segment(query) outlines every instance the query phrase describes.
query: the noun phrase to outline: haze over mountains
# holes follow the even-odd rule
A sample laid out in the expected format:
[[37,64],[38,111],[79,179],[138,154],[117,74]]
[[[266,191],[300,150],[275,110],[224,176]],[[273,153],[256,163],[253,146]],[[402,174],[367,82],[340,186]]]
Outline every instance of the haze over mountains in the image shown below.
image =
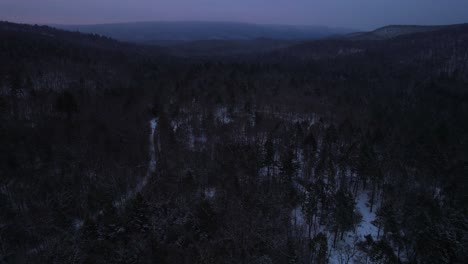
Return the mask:
[[382,40],[394,38],[399,36],[411,34],[415,33],[419,33],[435,31],[445,29],[454,29],[466,26],[466,24],[455,24],[453,25],[435,25],[431,26],[413,25],[391,25],[379,28],[372,31],[366,32],[357,32],[346,35],[344,37],[354,40]]
[[435,26],[405,25],[391,25],[366,32],[361,32],[349,29],[320,26],[268,25],[254,24],[235,22],[214,22],[186,21],[184,22],[143,22],[87,25],[53,25],[53,27],[65,30],[96,34],[127,42],[131,42],[139,44],[154,44],[159,46],[169,54],[183,56],[219,56],[266,52],[285,48],[299,44],[305,41],[312,41],[322,39],[374,40],[383,40],[410,34],[441,30],[447,28],[455,28],[461,25]]
[[356,30],[340,28],[331,28],[323,26],[304,26],[282,25],[266,25],[235,22],[213,22],[191,21],[182,21],[178,22],[143,22],[87,25],[54,25],[54,27],[67,30],[98,34],[108,36],[120,40],[141,43],[151,43],[168,40],[179,41],[214,40],[245,40],[263,38],[283,40],[300,39],[314,39],[350,33]]

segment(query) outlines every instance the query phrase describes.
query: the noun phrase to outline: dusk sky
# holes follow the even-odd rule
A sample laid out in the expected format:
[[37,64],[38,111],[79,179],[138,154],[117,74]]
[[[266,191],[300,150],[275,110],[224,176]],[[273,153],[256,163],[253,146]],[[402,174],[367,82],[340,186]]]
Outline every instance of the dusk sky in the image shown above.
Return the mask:
[[174,21],[178,20],[231,21],[270,24],[288,24],[321,25],[359,29],[370,29],[390,24],[451,24],[468,22],[468,0],[0,0],[0,19],[15,22],[46,24],[84,24],[141,21]]

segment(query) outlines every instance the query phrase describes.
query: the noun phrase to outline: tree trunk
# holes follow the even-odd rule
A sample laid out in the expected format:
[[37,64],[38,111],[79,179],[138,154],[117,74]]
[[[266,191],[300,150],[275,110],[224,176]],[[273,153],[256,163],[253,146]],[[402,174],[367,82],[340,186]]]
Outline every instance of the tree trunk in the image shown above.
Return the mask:
[[376,190],[374,183],[373,186],[371,195],[370,208],[370,212],[373,212],[373,208],[375,196],[375,188]]
[[338,230],[335,230],[335,232],[333,242],[333,246],[335,249],[336,245],[337,236],[338,234]]
[[312,222],[314,229],[314,237],[317,233],[317,226],[314,220],[316,220],[314,219],[316,218],[314,214],[312,217]]

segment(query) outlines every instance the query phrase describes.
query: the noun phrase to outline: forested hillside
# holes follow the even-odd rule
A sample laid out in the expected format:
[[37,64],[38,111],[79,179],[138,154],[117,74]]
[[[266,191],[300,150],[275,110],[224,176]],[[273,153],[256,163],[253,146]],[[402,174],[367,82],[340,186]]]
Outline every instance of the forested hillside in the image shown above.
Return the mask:
[[466,263],[468,254],[468,122],[468,26],[462,26],[400,36],[386,40],[331,39],[304,43],[267,53],[225,57],[172,58],[156,47],[128,44],[97,36],[1,22],[0,31],[0,263],[410,263]]
[[349,33],[353,30],[341,28],[332,28],[324,26],[311,26],[264,24],[259,24],[219,21],[220,22],[210,21],[150,21],[148,22],[139,22],[106,24],[84,25],[55,25],[56,27],[67,30],[98,34],[114,38],[119,40],[140,43],[149,43],[168,40],[175,41],[221,40],[252,40],[260,38],[266,38],[280,40],[293,40],[318,39],[340,34]]

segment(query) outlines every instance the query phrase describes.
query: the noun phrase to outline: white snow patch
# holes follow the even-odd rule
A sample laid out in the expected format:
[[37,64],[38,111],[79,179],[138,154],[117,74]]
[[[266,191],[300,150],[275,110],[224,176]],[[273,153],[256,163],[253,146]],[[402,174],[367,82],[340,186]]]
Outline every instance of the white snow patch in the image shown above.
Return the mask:
[[[355,232],[348,232],[344,234],[343,240],[337,239],[336,245],[334,248],[333,245],[334,233],[326,228],[325,226],[319,226],[317,222],[313,223],[311,233],[312,237],[316,234],[322,232],[328,237],[329,259],[329,263],[349,263],[347,264],[360,263],[366,259],[365,253],[358,250],[357,245],[356,247],[358,241],[363,241],[366,235],[371,235],[375,241],[377,237],[378,228],[372,224],[376,217],[374,212],[370,212],[370,208],[366,205],[369,198],[367,192],[362,192],[357,196],[356,203],[356,210],[362,215],[362,219],[361,223],[357,225]],[[291,211],[291,222],[298,236],[305,238],[307,238],[309,234],[308,225],[304,215],[302,214],[301,206],[298,206]]]
[[365,240],[364,239],[366,235],[371,235],[374,240],[378,239],[377,238],[378,228],[371,223],[376,219],[375,211],[371,212],[369,207],[367,206],[367,202],[369,199],[367,192],[362,192],[357,198],[356,210],[360,212],[361,216],[362,214],[362,219],[361,223],[357,226],[356,233],[361,240]]
[[148,177],[153,173],[155,172],[156,168],[156,153],[154,143],[154,137],[155,131],[157,127],[157,119],[152,119],[150,122],[150,128],[149,147],[150,159],[148,171],[146,176]]
[[177,132],[178,128],[179,128],[180,124],[178,121],[172,120],[171,122],[171,126],[174,133]]
[[85,222],[81,219],[75,219],[73,222],[73,226],[76,231],[80,230],[82,227],[84,223]]
[[217,191],[215,187],[209,187],[204,190],[204,194],[206,198],[211,199],[215,198]]
[[356,210],[362,215],[362,219],[361,223],[357,225],[355,232],[350,232],[346,233],[343,240],[338,240],[334,249],[333,246],[333,234],[329,232],[329,263],[346,263],[350,264],[357,263],[368,263],[365,253],[358,250],[356,246],[357,242],[365,240],[365,236],[370,235],[375,241],[377,238],[378,228],[372,224],[376,217],[374,212],[370,212],[370,208],[366,205],[369,198],[367,192],[362,192],[357,197],[356,206]]
[[221,107],[216,110],[215,115],[216,120],[223,124],[227,124],[232,122],[233,121],[231,117],[230,117],[226,107]]
[[301,207],[299,205],[298,207],[294,208],[291,213],[291,220],[294,225],[306,225],[306,222],[304,217],[302,213]]

